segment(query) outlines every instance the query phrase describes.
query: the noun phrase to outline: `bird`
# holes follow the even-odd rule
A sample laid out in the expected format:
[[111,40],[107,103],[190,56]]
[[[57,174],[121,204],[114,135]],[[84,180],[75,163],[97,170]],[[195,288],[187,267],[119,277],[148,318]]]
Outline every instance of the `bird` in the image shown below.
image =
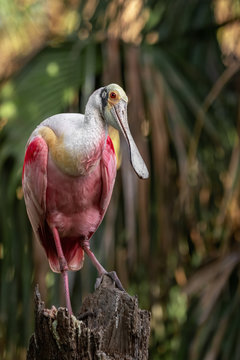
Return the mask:
[[[109,124],[122,133],[128,145],[131,163],[134,170],[140,178],[145,179],[149,177],[149,173],[145,163],[139,152],[129,129],[127,111],[128,98],[124,90],[118,84],[111,84],[95,90],[90,96],[85,107],[85,114],[73,113],[60,113],[47,118],[38,125],[29,137],[26,146],[22,175],[22,186],[27,213],[35,235],[45,250],[51,270],[62,274],[65,293],[65,300],[68,311],[72,314],[68,276],[68,271],[76,271],[82,268],[84,260],[84,252],[89,257],[96,268],[100,277],[108,273],[94,255],[90,247],[90,240],[102,221],[110,201],[116,176],[116,157],[114,147],[108,132]],[[114,279],[121,289],[121,283],[117,276]]]

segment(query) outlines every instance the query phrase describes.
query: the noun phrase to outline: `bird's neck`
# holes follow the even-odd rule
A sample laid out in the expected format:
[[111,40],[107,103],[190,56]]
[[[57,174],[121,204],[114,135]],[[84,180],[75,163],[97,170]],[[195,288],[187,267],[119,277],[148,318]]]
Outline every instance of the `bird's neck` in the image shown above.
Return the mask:
[[91,128],[94,127],[99,130],[105,129],[105,126],[106,124],[103,118],[100,108],[94,104],[90,101],[89,101],[86,106],[85,110],[84,121],[85,125],[89,125]]
[[91,141],[91,147],[97,147],[103,140],[104,138],[104,142],[105,144],[107,138],[108,132],[108,127],[102,116],[101,111],[90,103],[88,103],[85,110],[84,121],[84,133],[86,136],[86,142],[90,143]]

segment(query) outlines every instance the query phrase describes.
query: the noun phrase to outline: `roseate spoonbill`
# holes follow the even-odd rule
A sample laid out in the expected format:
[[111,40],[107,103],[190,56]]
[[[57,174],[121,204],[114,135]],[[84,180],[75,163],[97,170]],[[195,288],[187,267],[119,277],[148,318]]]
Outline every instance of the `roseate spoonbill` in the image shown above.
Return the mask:
[[114,148],[111,139],[108,135],[108,125],[111,125],[122,132],[129,146],[131,164],[139,177],[148,178],[148,171],[131,135],[127,119],[127,107],[128,99],[123,89],[114,83],[97,90],[90,96],[85,109],[85,115],[75,113],[57,114],[46,119],[38,125],[31,135],[27,143],[22,176],[23,191],[28,215],[35,235],[44,248],[51,268],[55,272],[60,272],[63,276],[67,309],[72,313],[69,291],[68,278],[68,270],[79,270],[83,266],[84,252],[89,256],[101,277],[106,271],[98,261],[90,249],[90,239],[102,221],[110,200],[116,176],[116,160]]

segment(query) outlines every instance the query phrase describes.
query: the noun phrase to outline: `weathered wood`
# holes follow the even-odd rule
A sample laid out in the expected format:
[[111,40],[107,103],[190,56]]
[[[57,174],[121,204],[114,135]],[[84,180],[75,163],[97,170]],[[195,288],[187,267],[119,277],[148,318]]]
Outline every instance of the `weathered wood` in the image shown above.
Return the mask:
[[84,360],[93,359],[110,360],[112,359],[131,360],[135,359],[142,360],[148,359],[148,345],[150,333],[150,314],[147,310],[139,310],[137,297],[132,297],[127,293],[116,288],[109,276],[105,275],[100,285],[96,291],[86,297],[80,310],[80,314],[76,317],[70,314],[66,308],[60,308],[57,310],[54,306],[50,310],[44,308],[44,303],[41,299],[40,294],[37,287],[35,293],[35,331],[30,340],[27,356],[27,360]]

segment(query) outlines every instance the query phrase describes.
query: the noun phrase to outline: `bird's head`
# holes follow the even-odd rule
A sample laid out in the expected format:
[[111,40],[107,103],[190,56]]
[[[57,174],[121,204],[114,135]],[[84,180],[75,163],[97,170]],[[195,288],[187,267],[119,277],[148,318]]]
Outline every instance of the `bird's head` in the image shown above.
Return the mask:
[[128,144],[130,153],[130,160],[133,167],[135,171],[139,177],[144,179],[148,178],[149,174],[146,166],[139,152],[131,134],[128,123],[127,110],[128,98],[125,92],[119,85],[115,84],[111,84],[101,89],[100,93],[101,101],[102,113],[104,118],[107,123],[122,132]]

